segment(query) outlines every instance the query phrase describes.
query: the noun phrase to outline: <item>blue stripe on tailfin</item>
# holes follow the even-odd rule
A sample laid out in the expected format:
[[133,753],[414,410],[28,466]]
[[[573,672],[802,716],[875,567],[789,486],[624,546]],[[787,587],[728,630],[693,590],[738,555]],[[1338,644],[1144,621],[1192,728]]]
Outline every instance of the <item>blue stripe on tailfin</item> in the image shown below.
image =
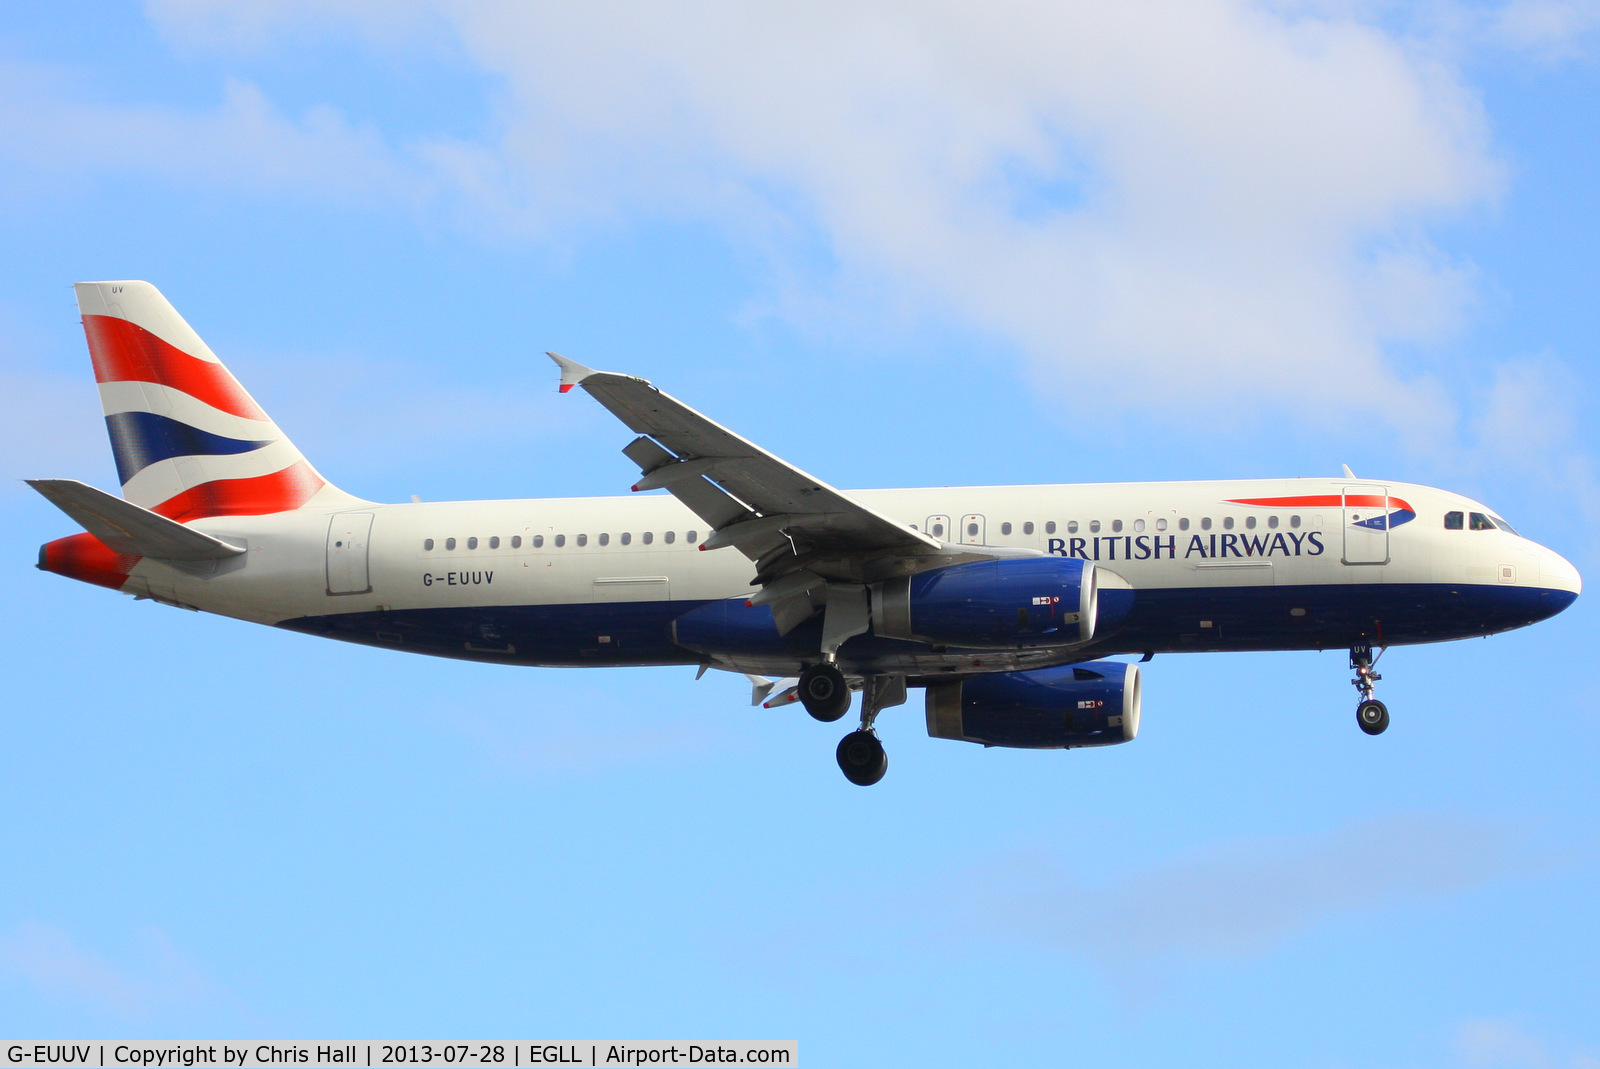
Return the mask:
[[106,415],[106,421],[120,481],[125,484],[137,473],[152,464],[174,457],[232,455],[250,452],[270,445],[272,441],[254,441],[234,439],[204,431],[168,417],[143,411],[130,411]]

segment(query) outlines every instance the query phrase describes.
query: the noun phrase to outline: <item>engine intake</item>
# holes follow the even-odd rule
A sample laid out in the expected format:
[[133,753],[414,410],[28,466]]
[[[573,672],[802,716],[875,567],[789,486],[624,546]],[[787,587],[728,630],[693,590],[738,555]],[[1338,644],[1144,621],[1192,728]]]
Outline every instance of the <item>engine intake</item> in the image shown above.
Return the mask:
[[955,565],[880,583],[872,587],[873,632],[881,636],[968,647],[1003,647],[1080,644],[1093,639],[1098,611],[1097,573],[1094,564],[1080,559],[1053,557],[992,560]]
[[1096,661],[1024,672],[981,675],[926,688],[926,716],[929,736],[1006,747],[1046,749],[1114,745],[1137,737],[1141,710],[1141,683],[1137,665],[1118,661]]

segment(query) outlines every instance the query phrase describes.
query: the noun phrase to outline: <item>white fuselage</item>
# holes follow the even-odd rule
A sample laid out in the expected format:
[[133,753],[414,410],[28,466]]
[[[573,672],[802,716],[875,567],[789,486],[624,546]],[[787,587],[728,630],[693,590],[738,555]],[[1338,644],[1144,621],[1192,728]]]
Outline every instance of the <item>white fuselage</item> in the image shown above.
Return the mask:
[[[606,607],[626,614],[629,605],[689,605],[751,595],[754,566],[734,549],[700,551],[706,525],[671,496],[645,496],[372,505],[196,521],[195,528],[248,547],[247,554],[210,572],[143,560],[124,589],[199,609],[268,624],[380,614],[471,612],[507,607]],[[1486,588],[1578,592],[1578,572],[1555,552],[1504,530],[1445,529],[1445,513],[1488,513],[1484,506],[1454,494],[1413,484],[1314,479],[940,488],[858,491],[853,496],[884,514],[951,542],[1010,547],[1086,558],[1126,580],[1136,595],[1177,590],[1203,608],[1207,592],[1340,587]],[[1359,526],[1359,516],[1383,511],[1341,505],[1358,491],[1410,506],[1416,517],[1376,531]],[[344,543],[336,529],[368,514],[372,518],[365,546]],[[1386,643],[1458,637],[1447,625],[1439,633],[1378,635]],[[462,640],[460,655],[493,658],[495,643]],[[1199,632],[1203,617],[1193,622],[1198,648],[1230,648]],[[1295,619],[1284,619],[1287,649],[1309,644],[1292,638]],[[1236,502],[1264,499],[1318,503],[1255,505]],[[1153,645],[1147,638],[1126,643],[1129,652]],[[333,634],[370,642],[370,635]]]

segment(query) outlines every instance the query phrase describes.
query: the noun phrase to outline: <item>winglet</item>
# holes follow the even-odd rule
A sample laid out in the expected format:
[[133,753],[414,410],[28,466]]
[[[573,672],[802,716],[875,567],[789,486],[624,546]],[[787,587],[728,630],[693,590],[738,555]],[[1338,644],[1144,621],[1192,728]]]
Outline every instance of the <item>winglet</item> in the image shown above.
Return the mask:
[[1341,464],[1342,468],[1343,474],[1346,479],[1353,480],[1357,478],[1351,469],[1348,464]]
[[586,378],[596,373],[594,370],[576,362],[568,359],[554,352],[545,353],[561,368],[561,374],[559,392],[564,393],[569,392],[574,386],[579,384]]

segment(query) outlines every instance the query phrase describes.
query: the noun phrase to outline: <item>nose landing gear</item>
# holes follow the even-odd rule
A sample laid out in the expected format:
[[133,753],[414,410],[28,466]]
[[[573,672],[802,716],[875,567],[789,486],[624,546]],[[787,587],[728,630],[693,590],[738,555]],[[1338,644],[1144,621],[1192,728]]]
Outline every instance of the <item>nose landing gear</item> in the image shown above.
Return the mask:
[[1383,733],[1389,725],[1390,719],[1389,713],[1384,703],[1373,697],[1375,683],[1383,678],[1373,670],[1376,660],[1370,646],[1354,646],[1350,652],[1350,667],[1356,674],[1352,682],[1362,697],[1357,710],[1357,722],[1362,731],[1369,735],[1377,735]]

